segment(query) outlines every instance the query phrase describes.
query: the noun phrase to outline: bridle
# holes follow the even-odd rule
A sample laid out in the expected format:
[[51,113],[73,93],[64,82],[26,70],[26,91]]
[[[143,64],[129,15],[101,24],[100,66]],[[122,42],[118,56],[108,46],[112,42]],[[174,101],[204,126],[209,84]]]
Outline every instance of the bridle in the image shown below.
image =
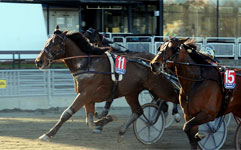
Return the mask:
[[48,46],[44,48],[44,52],[48,55],[48,58],[50,61],[55,60],[58,55],[66,53],[65,52],[65,40],[67,39],[66,34],[63,38],[61,35],[57,34],[55,34],[56,36],[62,39],[61,43],[61,47],[58,51],[53,54],[50,52],[49,44]]
[[[170,42],[171,41],[167,42],[167,43],[165,47],[161,56],[160,55],[160,53],[157,54],[158,57],[163,57],[162,58],[162,59],[164,63],[165,64],[166,64],[173,59],[178,56],[182,48],[183,44],[178,44],[178,46],[172,51],[174,51],[172,55],[167,55],[166,51]],[[166,56],[168,57],[165,57]]]
[[166,72],[164,71],[167,66],[168,63],[173,59],[178,56],[180,52],[183,45],[184,44],[178,44],[178,45],[174,50],[173,54],[171,56],[167,55],[166,51],[170,42],[171,41],[168,41],[164,49],[163,51],[162,49],[162,54],[161,56],[160,51],[158,52],[157,57],[161,57],[163,62],[165,63],[161,63],[161,68],[162,72]]
[[[178,64],[187,65],[202,66],[206,66],[202,64],[197,64],[185,63],[173,61],[173,59],[177,57],[180,53],[183,47],[185,46],[190,48],[190,50],[194,50],[195,49],[191,48],[187,45],[181,43],[179,44],[178,45],[173,51],[174,51],[172,55],[170,55],[170,56],[166,54],[166,51],[168,47],[170,40],[163,51],[162,55],[160,56],[159,52],[158,55],[157,53],[158,57],[162,57],[162,62],[163,60],[162,67],[162,72],[163,72],[165,67],[163,66],[167,66],[168,63]],[[178,77],[191,81],[201,81],[206,80],[201,77],[200,79],[192,79],[179,75],[178,76]],[[171,72],[175,74],[172,70],[168,70]],[[184,48],[186,51],[188,50]],[[208,66],[210,66],[209,64]]]

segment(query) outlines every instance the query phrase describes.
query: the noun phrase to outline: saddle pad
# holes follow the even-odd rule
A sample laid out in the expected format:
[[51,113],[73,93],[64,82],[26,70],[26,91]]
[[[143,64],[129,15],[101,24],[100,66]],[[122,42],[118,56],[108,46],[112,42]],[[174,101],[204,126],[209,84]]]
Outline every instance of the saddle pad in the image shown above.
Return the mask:
[[108,57],[110,63],[111,69],[111,75],[112,81],[115,81],[113,82],[117,81],[121,81],[123,78],[123,74],[117,74],[119,75],[118,79],[116,79],[115,72],[114,73],[115,68],[114,70],[115,66],[114,60],[111,54],[109,53],[111,52],[106,51],[105,53]]

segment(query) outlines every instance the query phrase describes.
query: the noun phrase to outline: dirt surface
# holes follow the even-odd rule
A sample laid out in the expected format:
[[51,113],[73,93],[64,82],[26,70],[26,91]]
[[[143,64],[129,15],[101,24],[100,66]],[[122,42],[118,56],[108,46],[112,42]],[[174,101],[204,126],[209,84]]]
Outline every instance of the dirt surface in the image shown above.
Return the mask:
[[[83,110],[76,114],[62,126],[58,133],[48,142],[39,141],[38,137],[49,130],[57,121],[60,115],[62,110],[54,109],[55,110],[41,111],[0,111],[0,149],[20,149],[27,150],[25,149],[37,150],[41,149],[46,150],[82,150],[87,150],[118,149],[131,150],[138,149],[188,149],[189,145],[186,136],[182,130],[183,120],[179,123],[175,123],[170,127],[166,129],[160,141],[152,145],[144,145],[137,140],[133,132],[132,125],[128,130],[125,135],[123,142],[119,143],[117,142],[118,132],[119,128],[129,116],[129,109],[126,111],[122,109],[114,109],[111,113],[118,117],[117,121],[112,122],[105,126],[104,130],[99,134],[94,133],[85,125],[85,115]],[[225,143],[222,149],[233,149],[234,132],[237,126],[233,120],[232,121],[228,128],[228,135]]]

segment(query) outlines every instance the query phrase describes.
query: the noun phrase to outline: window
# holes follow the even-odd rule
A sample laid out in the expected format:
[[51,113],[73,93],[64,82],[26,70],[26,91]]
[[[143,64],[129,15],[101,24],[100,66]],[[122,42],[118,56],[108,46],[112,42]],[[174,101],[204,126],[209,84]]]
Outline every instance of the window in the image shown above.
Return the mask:
[[164,0],[164,24],[163,28],[164,32],[164,36],[172,35],[175,36],[187,36],[192,37],[190,36],[199,37],[205,37],[216,36],[217,34],[217,13],[216,0],[182,0]]
[[138,6],[133,6],[132,10],[133,14],[133,33],[136,34],[152,34],[152,35],[156,34],[157,22],[157,18],[154,14],[156,10],[157,10],[156,5],[136,5]]
[[219,36],[222,37],[238,37],[241,35],[240,31],[240,27],[241,11],[239,7],[237,6],[241,6],[241,1],[235,0],[219,0]]
[[128,12],[126,7],[118,7],[122,9],[114,9],[112,10],[104,9],[104,27],[105,32],[120,33],[127,33],[128,31]]
[[[78,9],[76,8],[49,8],[49,30],[50,34],[52,34],[57,24],[58,26],[59,24],[60,29],[63,30],[75,31],[79,31],[79,16]],[[45,18],[47,21],[47,11],[45,8],[44,11]]]

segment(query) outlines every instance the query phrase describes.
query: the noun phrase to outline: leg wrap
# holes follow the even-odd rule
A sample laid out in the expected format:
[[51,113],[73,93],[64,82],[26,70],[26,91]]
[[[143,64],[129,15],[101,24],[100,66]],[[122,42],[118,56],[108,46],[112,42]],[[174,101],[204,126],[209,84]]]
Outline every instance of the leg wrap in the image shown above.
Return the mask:
[[136,113],[132,113],[129,119],[124,123],[119,131],[119,135],[123,135],[131,124],[137,119],[140,115]]
[[60,117],[61,121],[65,121],[69,119],[69,117],[70,119],[73,113],[73,111],[69,108],[67,108],[62,114]]
[[60,117],[59,121],[57,122],[55,126],[51,129],[50,130],[46,135],[49,137],[50,137],[54,136],[65,121],[66,121],[72,116],[73,112],[70,108],[67,108],[62,114]]

